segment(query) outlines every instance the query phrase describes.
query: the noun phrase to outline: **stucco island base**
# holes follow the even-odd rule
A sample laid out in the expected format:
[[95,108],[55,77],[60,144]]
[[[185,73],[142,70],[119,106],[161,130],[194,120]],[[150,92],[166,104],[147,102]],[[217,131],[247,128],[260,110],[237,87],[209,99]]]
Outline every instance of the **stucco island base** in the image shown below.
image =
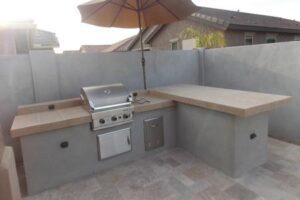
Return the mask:
[[268,114],[264,113],[250,117],[244,118],[224,113],[184,104],[178,102],[177,113],[177,145],[189,151],[208,164],[222,171],[226,174],[233,177],[237,177],[250,170],[266,162],[267,158],[268,119]]

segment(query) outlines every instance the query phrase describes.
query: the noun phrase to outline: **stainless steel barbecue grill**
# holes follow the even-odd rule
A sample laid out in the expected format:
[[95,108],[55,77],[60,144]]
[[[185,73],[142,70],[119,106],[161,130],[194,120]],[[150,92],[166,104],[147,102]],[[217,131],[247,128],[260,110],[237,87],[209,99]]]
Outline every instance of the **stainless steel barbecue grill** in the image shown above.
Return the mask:
[[103,129],[128,123],[131,123],[133,119],[133,112],[132,97],[128,90],[123,86],[125,85],[118,83],[120,84],[104,85],[99,86],[83,87],[81,90],[81,97],[87,106],[88,106],[92,116],[92,129],[95,130]]

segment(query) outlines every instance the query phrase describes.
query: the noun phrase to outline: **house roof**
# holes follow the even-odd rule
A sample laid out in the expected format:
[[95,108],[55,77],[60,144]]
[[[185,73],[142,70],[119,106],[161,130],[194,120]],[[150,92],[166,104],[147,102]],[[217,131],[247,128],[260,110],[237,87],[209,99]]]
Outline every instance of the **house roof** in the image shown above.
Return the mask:
[[218,24],[225,27],[227,29],[254,30],[252,31],[272,31],[277,32],[296,33],[300,33],[300,22],[293,20],[286,19],[278,17],[254,14],[241,12],[237,11],[233,11],[218,9],[204,7],[200,7],[199,11],[193,14],[190,18],[197,18],[201,20],[207,21],[214,24]]
[[[277,17],[262,15],[247,13],[236,11],[225,10],[205,7],[199,7],[199,11],[191,15],[187,20],[189,20],[205,22],[220,29],[225,30],[231,29],[232,30],[258,31],[281,32],[285,33],[289,33],[300,34],[300,22],[293,20],[286,19]],[[155,37],[157,33],[167,25],[158,25],[147,28],[143,30],[143,39],[144,43],[148,43],[151,39]],[[118,51],[129,51],[139,39],[138,35],[128,38],[127,44],[118,49]]]
[[80,52],[87,53],[97,53],[101,52],[105,49],[111,46],[112,45],[82,45],[80,49]]
[[103,52],[115,52],[124,51],[128,51],[129,48],[128,47],[132,41],[133,40],[137,37],[136,35],[125,39],[121,41],[111,45],[107,48],[102,51]]
[[[112,45],[103,51],[104,52],[112,52],[130,51],[135,44],[139,39],[139,34],[133,36],[116,43]],[[149,42],[149,40],[165,25],[159,25],[150,27],[144,29],[142,35],[143,33],[143,42],[145,43]]]
[[2,37],[0,43],[3,43],[2,46],[10,46],[9,48],[15,49],[15,53],[28,53],[30,50],[35,49],[43,50],[44,49],[52,49],[59,46],[59,42],[57,37],[55,33],[43,30],[37,29],[37,27],[32,20],[28,20],[24,21],[13,21],[1,24],[0,25],[0,30],[2,33]]

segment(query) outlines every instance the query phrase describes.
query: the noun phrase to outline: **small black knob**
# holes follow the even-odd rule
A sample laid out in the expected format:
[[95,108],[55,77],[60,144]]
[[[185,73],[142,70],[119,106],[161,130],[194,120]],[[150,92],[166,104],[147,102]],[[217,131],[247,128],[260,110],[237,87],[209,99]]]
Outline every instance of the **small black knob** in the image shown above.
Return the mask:
[[251,135],[250,133],[250,139],[252,140],[256,138],[257,137],[256,133],[252,133]]
[[117,117],[115,116],[114,116],[110,119],[113,121],[117,121]]
[[53,104],[49,105],[48,106],[48,110],[51,111],[55,110],[55,105]]
[[124,114],[123,117],[124,119],[128,119],[129,117],[129,115],[128,114]]
[[63,147],[63,149],[68,147],[69,145],[70,144],[66,141],[62,142],[60,145],[62,149]]
[[105,124],[105,120],[104,119],[100,119],[99,122],[101,124]]

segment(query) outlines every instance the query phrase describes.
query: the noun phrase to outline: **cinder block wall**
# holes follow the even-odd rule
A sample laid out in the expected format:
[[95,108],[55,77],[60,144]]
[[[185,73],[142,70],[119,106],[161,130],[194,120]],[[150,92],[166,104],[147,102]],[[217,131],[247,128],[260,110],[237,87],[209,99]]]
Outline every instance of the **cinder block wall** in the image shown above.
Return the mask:
[[234,47],[219,49],[215,49],[205,50],[204,61],[205,77],[204,83],[208,86],[254,91],[276,94],[289,95],[293,97],[292,103],[288,106],[271,112],[269,124],[269,134],[274,137],[300,144],[300,125],[299,121],[300,117],[300,54],[300,42],[288,42],[282,43],[260,45]]

